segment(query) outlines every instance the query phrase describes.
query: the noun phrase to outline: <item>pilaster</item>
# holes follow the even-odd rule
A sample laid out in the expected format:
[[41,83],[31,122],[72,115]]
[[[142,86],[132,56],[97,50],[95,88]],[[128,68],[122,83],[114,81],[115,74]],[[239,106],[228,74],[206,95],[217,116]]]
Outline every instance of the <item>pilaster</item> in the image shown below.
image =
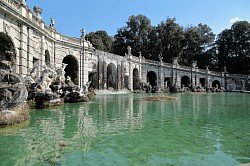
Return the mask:
[[26,75],[27,73],[27,51],[28,53],[27,49],[28,41],[27,42],[28,34],[27,27],[25,25],[21,25],[20,30],[20,40],[19,57],[19,73],[23,75]]
[[133,91],[133,66],[132,62],[129,62],[129,90]]
[[164,76],[163,67],[161,66],[159,67],[160,73],[160,75],[159,80],[160,78],[159,83],[159,87],[160,89],[164,89]]
[[98,58],[98,83],[99,89],[103,89],[103,63],[100,58],[99,60]]
[[125,88],[124,87],[124,76],[125,78],[124,64],[126,62],[122,61],[121,64],[121,89]]
[[83,71],[82,69],[83,73],[83,80],[82,81],[84,87],[87,83],[88,81],[88,70],[89,66],[88,61],[89,56],[88,58],[88,52],[84,49],[83,64]]
[[121,85],[122,73],[121,66],[119,63],[117,66],[117,90],[120,90],[121,89]]
[[41,44],[40,53],[40,71],[44,70],[43,69],[44,64],[45,66],[45,37],[43,34],[41,37],[41,42],[40,46]]
[[34,53],[33,46],[34,45],[33,42],[34,44],[33,39],[33,30],[30,28],[28,28],[28,44],[27,42],[28,46],[27,45],[28,49],[28,54],[27,52],[28,56],[27,61],[27,66],[28,68],[32,68],[34,67],[33,64],[33,57]]
[[103,58],[103,88],[106,89],[107,89],[107,64],[105,60]]

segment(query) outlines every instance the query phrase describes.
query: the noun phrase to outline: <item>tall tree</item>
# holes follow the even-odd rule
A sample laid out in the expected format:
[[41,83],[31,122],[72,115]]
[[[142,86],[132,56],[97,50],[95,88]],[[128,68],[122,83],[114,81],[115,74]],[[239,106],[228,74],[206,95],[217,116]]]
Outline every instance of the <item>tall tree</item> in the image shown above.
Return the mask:
[[225,29],[219,34],[215,43],[216,43],[216,45],[218,53],[218,70],[223,70],[224,67],[229,67],[228,61],[229,63],[229,57],[231,57],[232,52],[231,48],[233,47],[233,38],[232,33],[230,29]]
[[234,23],[231,27],[231,29],[227,29],[221,32],[218,36],[216,43],[218,51],[219,68],[221,69],[225,66],[230,73],[247,74],[249,74],[250,66],[249,64],[250,60],[250,23],[246,21],[239,21]]
[[128,46],[129,46],[133,47],[132,52],[134,55],[138,55],[138,52],[142,52],[143,55],[147,54],[147,47],[149,39],[148,38],[150,32],[153,28],[149,19],[145,16],[140,14],[141,15],[135,16],[133,15],[129,17],[128,21],[127,22],[127,26],[121,27],[123,28],[118,29],[117,33],[114,37],[113,47],[114,53],[121,55],[124,55]]
[[[183,44],[184,44],[183,48],[183,52],[180,58],[180,62],[183,66],[184,65],[190,66],[192,63],[192,61],[199,61],[197,60],[203,58],[198,56],[202,56],[213,44],[215,37],[214,32],[213,34],[212,29],[205,24],[198,24],[198,26],[190,26],[186,28],[184,33],[185,37]],[[198,65],[200,68],[199,64]]]
[[97,49],[108,52],[112,52],[112,48],[113,38],[110,36],[109,36],[107,32],[102,30],[101,30],[94,32],[90,32],[90,33],[86,35],[86,37],[96,49]]
[[163,61],[171,63],[173,61],[173,57],[176,57],[180,55],[182,51],[183,47],[184,33],[183,29],[180,25],[175,22],[176,21],[175,18],[171,19],[172,18],[168,18],[166,21],[162,21],[157,27],[157,34],[159,43],[158,41],[157,43],[158,47],[157,47],[160,52],[161,52],[163,57]]

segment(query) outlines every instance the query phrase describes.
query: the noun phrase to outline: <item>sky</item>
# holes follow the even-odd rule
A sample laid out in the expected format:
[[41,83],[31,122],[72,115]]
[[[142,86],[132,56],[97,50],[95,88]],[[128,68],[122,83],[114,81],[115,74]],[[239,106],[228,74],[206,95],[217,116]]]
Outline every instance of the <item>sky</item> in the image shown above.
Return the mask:
[[41,16],[46,25],[50,25],[50,18],[53,18],[55,22],[55,27],[57,31],[64,35],[72,37],[80,37],[81,33],[80,31],[83,27],[86,31],[86,33],[95,32],[98,30],[105,30],[110,36],[114,36],[119,28],[126,26],[129,16],[143,14],[149,19],[150,19],[153,26],[157,26],[161,21],[165,21],[168,18],[175,18],[178,24],[184,27],[191,25],[196,26],[200,23],[208,25],[216,35],[223,31],[225,29],[229,29],[233,22],[240,20],[241,21],[246,21],[250,22],[250,0],[174,0],[69,0],[27,0],[26,2],[32,11],[34,6],[39,6],[43,11]]

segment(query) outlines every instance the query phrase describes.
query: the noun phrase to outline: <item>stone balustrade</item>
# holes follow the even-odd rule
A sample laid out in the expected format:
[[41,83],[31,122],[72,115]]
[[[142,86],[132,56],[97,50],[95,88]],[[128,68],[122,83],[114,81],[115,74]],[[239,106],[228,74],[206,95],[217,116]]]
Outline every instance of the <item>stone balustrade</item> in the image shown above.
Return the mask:
[[19,12],[20,7],[20,3],[15,0],[0,0],[6,3],[4,4],[6,4],[13,9]]

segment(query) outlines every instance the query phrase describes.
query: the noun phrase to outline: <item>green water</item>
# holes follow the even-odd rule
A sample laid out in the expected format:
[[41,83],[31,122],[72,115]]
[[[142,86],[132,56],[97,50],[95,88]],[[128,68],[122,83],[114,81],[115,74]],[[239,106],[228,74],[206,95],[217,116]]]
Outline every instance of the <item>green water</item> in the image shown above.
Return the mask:
[[25,165],[67,165],[71,166],[78,165],[109,165],[182,165],[196,165],[227,166],[250,162],[250,95],[239,93],[218,93],[216,94],[167,94],[179,98],[175,101],[159,101],[155,102],[143,100],[144,97],[151,94],[123,94],[100,96],[96,96],[95,100],[87,103],[69,104],[56,108],[44,110],[32,110],[30,123],[19,129],[12,130],[10,129],[0,134],[0,166]]

